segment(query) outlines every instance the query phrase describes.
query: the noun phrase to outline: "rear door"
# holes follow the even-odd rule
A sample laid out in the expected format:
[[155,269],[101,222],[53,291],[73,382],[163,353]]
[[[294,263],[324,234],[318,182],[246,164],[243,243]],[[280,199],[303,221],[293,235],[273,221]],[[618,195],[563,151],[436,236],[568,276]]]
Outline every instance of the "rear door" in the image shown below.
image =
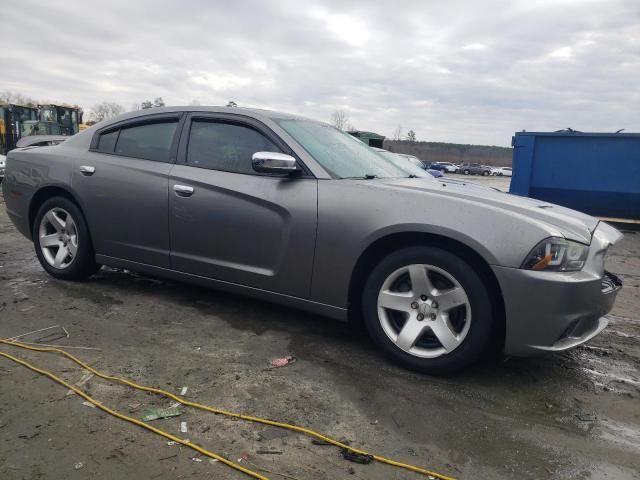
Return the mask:
[[179,150],[178,161],[171,173],[169,184],[169,197],[172,267],[177,270],[201,276],[305,298],[309,296],[317,220],[317,180],[310,174],[302,174],[295,177],[255,173],[251,166],[251,156],[258,151],[274,151],[293,154],[285,143],[263,124],[251,118],[237,115],[193,113],[186,122]]
[[72,181],[82,203],[97,254],[168,268],[170,264],[170,252],[168,214],[168,176],[175,160],[181,122],[181,114],[150,115],[110,126],[97,132],[93,139],[90,151],[76,168]]

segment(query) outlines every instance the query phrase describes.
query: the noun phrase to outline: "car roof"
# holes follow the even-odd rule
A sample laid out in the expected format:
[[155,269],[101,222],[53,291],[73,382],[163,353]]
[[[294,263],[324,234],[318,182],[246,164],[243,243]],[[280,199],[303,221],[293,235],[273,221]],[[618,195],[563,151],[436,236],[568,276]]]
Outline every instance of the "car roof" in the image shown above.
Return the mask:
[[170,107],[157,107],[129,112],[122,114],[100,123],[101,127],[107,125],[130,119],[152,115],[167,113],[186,112],[223,113],[248,116],[262,120],[266,119],[275,120],[286,120],[284,119],[314,121],[321,123],[325,123],[310,118],[295,114],[264,109],[252,108],[212,106],[172,106]]

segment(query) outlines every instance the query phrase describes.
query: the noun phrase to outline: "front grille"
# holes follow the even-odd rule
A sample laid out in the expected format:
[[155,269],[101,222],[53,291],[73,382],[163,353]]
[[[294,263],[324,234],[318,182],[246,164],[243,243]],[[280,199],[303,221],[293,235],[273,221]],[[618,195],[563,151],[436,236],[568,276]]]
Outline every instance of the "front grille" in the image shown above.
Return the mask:
[[604,293],[609,293],[619,289],[622,287],[622,282],[620,278],[605,269],[603,277],[601,281],[601,291]]

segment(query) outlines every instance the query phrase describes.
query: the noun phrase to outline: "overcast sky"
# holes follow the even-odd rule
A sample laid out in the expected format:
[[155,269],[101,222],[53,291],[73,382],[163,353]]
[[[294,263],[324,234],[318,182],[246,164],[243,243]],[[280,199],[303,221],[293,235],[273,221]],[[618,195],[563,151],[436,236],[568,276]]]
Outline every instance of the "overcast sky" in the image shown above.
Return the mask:
[[195,100],[204,105],[225,105],[231,98],[240,105],[288,111],[328,121],[333,110],[345,110],[353,126],[391,136],[398,124],[415,131],[419,140],[508,145],[515,130],[553,130],[569,127],[585,131],[640,131],[640,0],[536,0],[358,1],[167,1],[115,0],[104,2],[57,0],[53,3],[23,0],[3,4],[0,32],[0,90],[18,91],[39,100],[77,103],[89,111],[92,105],[104,101],[118,102],[128,110],[135,103],[161,96],[168,105],[185,105]]

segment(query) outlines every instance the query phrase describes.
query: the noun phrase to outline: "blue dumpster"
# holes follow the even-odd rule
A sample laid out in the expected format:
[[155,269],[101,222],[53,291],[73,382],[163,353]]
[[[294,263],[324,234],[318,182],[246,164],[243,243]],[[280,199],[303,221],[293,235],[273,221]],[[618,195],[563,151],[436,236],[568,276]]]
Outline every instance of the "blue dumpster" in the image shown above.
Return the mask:
[[512,138],[513,154],[513,175],[510,187],[510,193],[538,199],[561,205],[596,216],[612,219],[640,220],[640,134],[606,133],[582,133],[571,131],[556,132],[519,132]]

